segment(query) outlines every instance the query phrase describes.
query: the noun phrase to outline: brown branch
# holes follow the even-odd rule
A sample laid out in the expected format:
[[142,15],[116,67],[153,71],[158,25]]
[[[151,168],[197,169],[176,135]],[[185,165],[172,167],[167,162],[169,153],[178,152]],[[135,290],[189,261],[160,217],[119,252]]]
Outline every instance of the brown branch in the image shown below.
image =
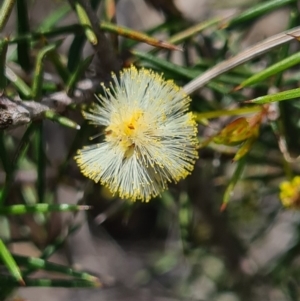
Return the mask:
[[[0,130],[13,128],[27,124],[33,121],[42,120],[44,117],[45,112],[50,110],[58,114],[63,112],[71,104],[78,104],[85,103],[92,100],[95,92],[98,87],[100,82],[106,82],[110,80],[111,72],[118,74],[121,66],[121,63],[109,40],[107,38],[99,25],[100,21],[94,11],[89,1],[83,0],[76,0],[80,3],[86,12],[90,20],[93,31],[97,37],[98,43],[94,45],[95,54],[94,59],[89,68],[89,78],[79,82],[71,97],[64,91],[57,92],[44,97],[40,102],[33,101],[23,101],[15,99],[11,99],[4,95],[0,96]],[[70,4],[73,6],[75,0],[69,0]]]
[[44,117],[45,112],[50,110],[59,114],[66,110],[67,107],[72,104],[80,104],[90,102],[93,98],[97,87],[99,87],[99,81],[96,82],[86,79],[79,82],[76,88],[73,92],[73,96],[71,97],[64,91],[56,92],[42,98],[41,102],[31,101],[23,101],[15,99],[11,99],[4,95],[0,96],[0,130],[13,128],[27,124],[33,121],[42,120]]

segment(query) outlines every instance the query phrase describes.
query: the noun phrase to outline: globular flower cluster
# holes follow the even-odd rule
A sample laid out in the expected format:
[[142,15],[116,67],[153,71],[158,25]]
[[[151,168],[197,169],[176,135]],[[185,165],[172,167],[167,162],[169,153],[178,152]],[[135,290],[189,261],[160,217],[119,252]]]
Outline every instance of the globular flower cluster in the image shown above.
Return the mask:
[[121,72],[119,78],[113,74],[109,89],[104,86],[104,95],[99,95],[99,104],[95,104],[88,112],[83,112],[84,117],[96,125],[104,126],[104,142],[85,147],[79,150],[75,159],[83,174],[91,179],[108,187],[112,193],[126,199],[148,201],[167,188],[168,182],[177,182],[187,176],[193,169],[194,164],[198,156],[197,147],[197,127],[192,114],[188,112],[190,99],[185,92],[171,81],[164,80],[162,76],[150,70],[144,69],[138,70],[133,66]]
[[283,206],[293,208],[300,208],[300,176],[296,176],[290,181],[285,181],[280,184],[280,194],[279,196]]

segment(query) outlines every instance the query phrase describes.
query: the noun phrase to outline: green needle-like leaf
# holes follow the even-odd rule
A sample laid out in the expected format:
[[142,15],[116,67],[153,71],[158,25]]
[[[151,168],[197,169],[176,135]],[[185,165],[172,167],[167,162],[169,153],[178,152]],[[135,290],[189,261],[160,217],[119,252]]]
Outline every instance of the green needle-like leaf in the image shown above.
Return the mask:
[[5,75],[8,80],[15,86],[17,90],[21,95],[24,99],[32,99],[32,92],[29,86],[15,73],[12,69],[7,66],[6,65],[5,71]]
[[14,259],[9,251],[3,242],[1,238],[0,241],[0,257],[3,262],[11,274],[20,284],[24,285],[24,282],[22,278],[21,272]]
[[59,287],[74,288],[87,287],[85,288],[94,287],[102,287],[101,281],[97,280],[97,278],[93,281],[89,281],[77,279],[65,280],[67,279],[45,279],[41,278],[37,279],[26,279],[25,277],[24,281],[27,287]]
[[[30,32],[29,21],[28,11],[27,4],[28,0],[17,0],[17,11],[18,31],[18,35],[21,35],[26,34]],[[18,61],[21,67],[27,72],[29,72],[31,68],[30,59],[30,45],[29,41],[19,41],[17,47]]]
[[44,47],[39,53],[37,57],[35,68],[34,76],[33,80],[32,91],[32,98],[36,100],[40,98],[42,90],[43,72],[43,60],[47,54],[48,53],[54,50],[57,46],[56,44],[52,44]]
[[[145,60],[165,71],[168,71],[174,74],[178,75],[187,79],[193,79],[200,75],[202,71],[196,70],[192,70],[189,68],[183,67],[172,63],[164,59],[162,59],[148,53],[140,52],[141,51],[132,50],[131,52],[136,56],[144,60]],[[229,88],[224,85],[221,85],[211,81],[208,85],[211,88],[223,94],[227,94],[230,90]]]
[[224,210],[228,204],[229,201],[238,180],[240,180],[241,177],[244,170],[244,168],[246,164],[246,160],[247,156],[243,156],[240,160],[236,162],[236,168],[234,172],[233,176],[232,176],[228,186],[227,187],[223,196],[223,200],[221,208],[221,210]]
[[0,40],[0,91],[2,91],[5,89],[6,85],[5,69],[6,63],[6,57],[8,45],[8,39],[6,38]]
[[299,98],[300,96],[300,88],[296,88],[294,89],[293,89],[277,93],[269,95],[262,96],[251,100],[247,101],[247,103],[264,104],[269,103],[282,101],[292,99]]
[[75,211],[86,210],[90,209],[90,206],[83,205],[57,204],[42,204],[26,205],[20,204],[18,205],[4,206],[0,207],[0,215],[19,215],[31,213],[39,213],[58,212],[62,212]]
[[198,76],[201,72],[202,71],[196,70],[191,70],[190,68],[186,68],[175,64],[164,59],[159,58],[151,54],[135,50],[130,51],[137,57],[147,61],[154,65],[164,69],[165,70],[173,72],[176,74],[183,76],[188,79],[192,79]]
[[83,47],[86,40],[84,34],[79,34],[75,36],[73,41],[69,49],[68,56],[68,70],[71,72],[73,72],[76,68],[77,67],[80,60]]
[[252,76],[244,81],[237,87],[233,90],[238,90],[244,87],[252,85],[258,83],[262,82],[264,80],[269,77],[279,73],[287,69],[300,63],[300,52],[298,52],[286,58],[275,64]]
[[91,23],[87,14],[81,4],[77,1],[75,3],[75,8],[80,24],[82,24],[84,28],[85,34],[87,38],[91,44],[95,45],[99,42],[98,41],[96,34],[93,32],[92,28]]
[[[65,242],[68,237],[79,229],[80,229],[81,225],[82,224],[77,224],[75,225],[69,226],[66,233],[57,237],[53,243],[48,245],[47,246],[43,251],[40,257],[40,258],[45,259],[47,259],[53,254],[60,248],[64,245]],[[87,210],[91,208],[88,206],[76,205],[79,207],[84,210]],[[26,273],[28,272],[24,273],[24,276],[28,274]]]
[[297,1],[295,0],[273,0],[269,1],[265,1],[261,3],[259,3],[253,6],[247,10],[241,13],[237,16],[233,18],[227,23],[222,25],[222,28],[231,27],[238,25],[244,22],[258,17],[264,14],[272,11],[279,8],[293,3]]
[[11,13],[13,9],[15,2],[15,0],[4,0],[2,5],[0,9],[0,31],[2,31],[2,30],[6,24]]
[[[102,287],[102,284],[96,277],[94,281],[90,281],[78,279],[56,279],[42,278],[34,279],[28,278],[24,278],[24,284],[21,284],[16,281],[12,278],[0,275],[0,280],[1,286],[6,288],[9,289],[26,285],[26,287],[55,287],[78,288],[83,287],[88,288],[95,287],[97,288]],[[0,297],[2,292],[1,290],[0,295]]]
[[46,157],[44,149],[44,145],[45,141],[44,140],[44,127],[43,123],[40,123],[38,127],[37,136],[36,134],[37,150],[37,171],[38,175],[37,182],[37,187],[38,199],[40,203],[44,202],[45,191],[46,187],[45,181],[46,161]]
[[78,130],[80,129],[80,125],[79,125],[73,121],[68,118],[57,114],[52,111],[49,111],[45,112],[45,117],[50,120],[54,121],[64,126]]
[[198,34],[204,30],[213,26],[220,22],[220,17],[215,17],[217,18],[214,18],[206,20],[205,21],[190,27],[189,28],[182,31],[173,35],[168,41],[168,42],[173,44],[177,44],[184,41],[185,40],[192,37],[193,36]]
[[225,110],[217,110],[206,112],[200,112],[202,113],[195,112],[193,113],[197,122],[199,122],[203,120],[204,119],[209,119],[227,116],[232,116],[248,114],[255,113],[261,111],[261,107],[259,106],[248,106],[250,107],[236,108],[238,109],[229,110],[223,109]]
[[106,22],[101,22],[100,25],[101,29],[114,33],[115,33],[121,36],[125,37],[142,42],[146,43],[153,46],[160,48],[163,48],[171,50],[181,50],[181,48],[170,43],[162,41],[162,40],[149,36],[141,32],[130,29],[123,26],[118,26],[112,23]]
[[61,57],[57,51],[58,50],[52,50],[54,51],[50,51],[48,54],[49,59],[55,67],[57,72],[65,84],[67,83],[69,78],[70,78],[70,74],[67,68],[67,67],[62,61]]
[[48,30],[57,25],[57,23],[67,15],[71,10],[71,9],[70,5],[66,4],[63,4],[58,8],[51,14],[44,19],[42,23],[39,27],[39,30],[43,31]]
[[2,162],[2,165],[7,175],[10,171],[10,166],[7,152],[5,144],[5,136],[3,132],[4,131],[0,131],[0,158]]
[[97,278],[88,274],[89,273],[81,272],[77,271],[70,268],[69,267],[58,264],[52,263],[40,258],[28,257],[18,255],[14,255],[14,258],[17,264],[20,265],[35,269],[36,270],[42,270],[59,273],[73,277],[80,278],[78,279],[89,281],[93,281],[98,280]]
[[93,58],[93,55],[86,57],[82,62],[79,63],[77,68],[75,70],[70,77],[68,82],[67,85],[67,92],[70,96],[76,84],[86,70],[90,64]]
[[9,191],[13,182],[14,177],[14,173],[17,166],[17,164],[20,159],[25,153],[30,142],[30,140],[31,136],[36,129],[36,124],[33,123],[29,125],[29,126],[25,132],[19,144],[13,159],[13,161],[10,165],[9,173],[6,174],[6,177],[4,186],[0,192],[0,206],[3,205],[7,197]]

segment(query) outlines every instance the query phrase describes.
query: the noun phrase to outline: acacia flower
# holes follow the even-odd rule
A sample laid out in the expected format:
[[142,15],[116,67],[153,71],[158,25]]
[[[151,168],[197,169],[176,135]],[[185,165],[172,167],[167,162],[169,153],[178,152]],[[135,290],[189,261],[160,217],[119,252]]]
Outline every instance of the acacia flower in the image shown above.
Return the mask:
[[167,188],[168,182],[177,182],[187,176],[193,169],[194,164],[198,156],[197,149],[197,128],[192,113],[188,112],[190,99],[183,90],[170,81],[164,80],[162,76],[150,70],[144,69],[138,70],[133,66],[120,73],[119,80],[116,75],[112,74],[112,82],[107,89],[103,84],[104,95],[99,95],[99,104],[95,104],[88,112],[83,112],[84,117],[89,120],[92,124],[104,126],[104,142],[85,147],[77,152],[75,159],[83,174],[91,179],[108,187],[112,193],[126,199],[148,201]]
[[296,176],[290,181],[285,181],[280,184],[280,194],[279,196],[284,207],[296,208],[300,208],[300,176]]

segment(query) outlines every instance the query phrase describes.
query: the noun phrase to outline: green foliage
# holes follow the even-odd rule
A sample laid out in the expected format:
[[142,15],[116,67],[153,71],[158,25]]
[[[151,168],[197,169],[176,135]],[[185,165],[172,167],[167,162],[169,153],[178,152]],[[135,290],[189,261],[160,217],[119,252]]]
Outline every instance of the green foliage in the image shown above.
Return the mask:
[[[58,2],[57,8],[35,27],[30,22],[28,0],[4,0],[0,12],[0,27],[2,31],[16,6],[16,33],[9,35],[2,34],[0,42],[0,110],[6,111],[5,98],[14,99],[14,103],[28,109],[40,105],[41,113],[25,118],[14,129],[10,120],[0,123],[0,181],[0,260],[3,267],[0,272],[0,299],[4,300],[16,289],[22,286],[53,287],[100,287],[104,284],[101,279],[63,265],[52,263],[49,259],[80,227],[79,223],[64,225],[62,234],[49,238],[47,231],[53,212],[59,214],[66,211],[74,217],[78,211],[96,208],[94,214],[101,213],[101,224],[109,220],[121,219],[123,223],[132,220],[136,211],[154,209],[156,216],[151,222],[156,234],[163,236],[171,229],[177,233],[180,247],[155,253],[147,267],[137,277],[139,284],[146,284],[175,270],[184,256],[190,267],[188,277],[171,287],[175,294],[188,298],[191,287],[202,277],[214,283],[214,291],[209,295],[213,300],[226,291],[232,292],[242,300],[250,300],[257,288],[262,284],[281,291],[289,301],[299,299],[299,268],[292,262],[297,262],[300,245],[298,223],[293,243],[278,260],[266,267],[248,272],[240,264],[248,255],[252,242],[266,233],[283,208],[277,197],[279,183],[300,173],[297,158],[300,147],[299,97],[299,54],[300,18],[296,0],[281,0],[259,1],[226,20],[214,17],[193,25],[179,17],[170,16],[161,24],[142,32],[115,24],[108,11],[95,20],[85,1],[72,1],[68,4]],[[76,150],[87,144],[88,137],[99,136],[99,130],[83,122],[78,113],[89,106],[94,99],[91,95],[100,92],[100,82],[108,81],[112,72],[119,69],[120,56],[125,67],[131,64],[152,69],[175,81],[192,97],[192,110],[199,125],[199,147],[200,158],[191,177],[175,186],[148,204],[122,202],[98,185],[82,185],[87,181],[80,176],[73,159]],[[240,47],[249,26],[279,8],[289,8],[290,20],[285,31],[244,50]],[[49,121],[57,123],[66,138],[72,132],[63,160],[53,163],[47,158],[46,125]],[[12,223],[28,227],[26,216],[45,236],[40,244],[28,234],[12,237],[10,229]],[[35,244],[40,250],[40,257],[22,256],[10,251],[11,245],[18,239]],[[57,203],[56,194],[58,187],[65,183],[84,195],[72,203]],[[72,12],[77,18],[74,24],[62,25],[58,23]],[[66,105],[49,100],[56,93],[64,93]],[[296,190],[291,208],[299,208],[300,190]],[[142,42],[153,46],[150,51],[141,51],[134,47]],[[93,55],[87,56],[82,49],[87,42],[93,47]],[[20,173],[34,171],[34,180],[22,179]],[[44,279],[31,277],[38,269],[47,273]],[[64,52],[60,49],[65,36],[72,40]],[[265,210],[263,200],[272,197],[272,204]],[[211,262],[217,270],[207,271],[206,261]],[[153,36],[162,33],[166,36],[164,42]],[[96,9],[101,1],[91,1],[91,7]],[[90,94],[77,102],[80,92]],[[49,179],[49,167],[55,169],[53,178]],[[85,78],[98,85],[83,85]],[[174,51],[178,57],[175,64],[171,59]],[[10,46],[16,47],[14,51],[8,52]],[[53,278],[52,272],[58,273],[59,277]],[[124,36],[118,42],[116,36]]]

